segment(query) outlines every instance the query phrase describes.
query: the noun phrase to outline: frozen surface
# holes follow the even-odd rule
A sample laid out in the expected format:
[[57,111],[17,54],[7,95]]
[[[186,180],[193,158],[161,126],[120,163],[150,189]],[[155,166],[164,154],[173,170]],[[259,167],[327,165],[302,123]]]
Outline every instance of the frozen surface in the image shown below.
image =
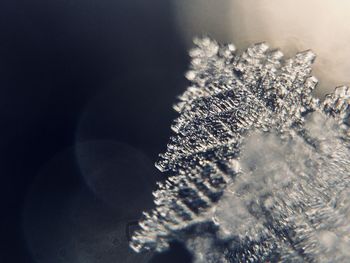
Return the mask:
[[155,209],[145,214],[140,223],[141,230],[135,233],[130,244],[135,251],[167,249],[170,241],[177,240],[185,243],[194,256],[196,262],[248,262],[278,261],[291,262],[345,262],[350,256],[350,160],[348,119],[350,92],[347,87],[339,87],[321,103],[311,94],[317,84],[317,79],[311,75],[311,66],[316,56],[310,51],[301,52],[286,60],[280,50],[270,50],[266,43],[255,44],[238,55],[233,45],[220,45],[209,38],[195,39],[195,48],[190,51],[191,67],[186,76],[191,84],[173,107],[180,114],[171,127],[174,134],[156,166],[170,176],[154,192]]

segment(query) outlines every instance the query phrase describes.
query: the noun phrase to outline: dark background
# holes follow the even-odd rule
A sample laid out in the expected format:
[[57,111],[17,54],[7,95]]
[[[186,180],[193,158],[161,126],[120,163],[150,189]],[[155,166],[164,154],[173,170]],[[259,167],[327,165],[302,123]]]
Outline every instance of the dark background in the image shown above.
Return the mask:
[[186,50],[174,24],[172,3],[168,0],[30,0],[1,0],[0,5],[0,158],[1,197],[0,262],[88,263],[101,262],[190,262],[190,257],[183,247],[176,244],[165,254],[137,256],[128,250],[125,226],[139,218],[142,210],[152,207],[152,191],[155,187],[155,182],[165,177],[153,167],[159,153],[164,151],[170,134],[170,123],[176,116],[171,107],[177,96],[187,87],[183,76],[188,64]]

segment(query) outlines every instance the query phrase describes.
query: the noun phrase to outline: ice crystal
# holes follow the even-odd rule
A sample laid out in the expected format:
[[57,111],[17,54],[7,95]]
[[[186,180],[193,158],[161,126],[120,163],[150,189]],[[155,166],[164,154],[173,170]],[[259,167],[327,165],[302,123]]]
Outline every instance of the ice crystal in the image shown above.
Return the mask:
[[191,68],[186,75],[191,84],[181,96],[174,108],[179,114],[172,127],[174,134],[156,166],[169,175],[167,181],[159,183],[158,188],[154,193],[155,208],[144,216],[140,223],[140,230],[135,233],[131,242],[132,248],[137,251],[150,249],[160,251],[165,250],[173,239],[183,242],[193,254],[196,262],[272,262],[278,261],[295,262],[344,262],[350,258],[350,185],[349,114],[350,91],[346,86],[339,87],[322,102],[315,98],[312,93],[317,84],[317,79],[310,74],[315,55],[310,51],[301,52],[286,60],[280,50],[271,50],[266,43],[255,44],[239,55],[233,45],[220,45],[209,38],[195,39],[195,48],[190,51]]

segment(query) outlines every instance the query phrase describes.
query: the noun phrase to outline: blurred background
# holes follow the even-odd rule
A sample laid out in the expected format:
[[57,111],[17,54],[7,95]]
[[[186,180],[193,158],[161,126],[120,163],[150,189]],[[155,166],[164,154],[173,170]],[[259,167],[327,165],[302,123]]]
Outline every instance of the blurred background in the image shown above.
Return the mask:
[[[183,76],[188,64],[187,50],[191,45],[191,39],[197,35],[208,34],[223,42],[235,42],[240,49],[252,42],[269,40],[274,48],[280,45],[290,52],[314,47],[327,60],[316,69],[322,73],[326,64],[333,73],[340,66],[340,85],[347,81],[348,60],[344,59],[348,53],[349,23],[345,23],[346,8],[349,4],[340,0],[323,2],[316,6],[312,4],[305,5],[299,0],[293,5],[290,0],[265,2],[226,0],[211,1],[193,0],[31,0],[2,0],[0,4],[0,159],[1,197],[0,262],[57,263],[191,262],[191,255],[179,244],[173,244],[169,251],[161,254],[135,254],[128,247],[128,236],[143,211],[152,208],[152,192],[155,188],[155,182],[165,178],[153,167],[159,153],[164,151],[170,135],[170,124],[176,116],[171,107],[187,84]],[[334,83],[334,75],[320,74],[319,79],[323,80],[322,93],[326,93]],[[308,27],[311,15],[323,24],[314,23]],[[332,32],[332,36],[320,35],[320,32]],[[336,59],[332,56],[337,51]]]
[[155,188],[155,183],[163,177],[154,166],[158,153],[164,151],[170,134],[170,125],[175,116],[171,106],[186,84],[183,76],[188,62],[185,48],[175,26],[172,2],[165,0],[148,1],[100,0],[38,0],[26,1],[3,0],[0,4],[0,122],[1,230],[0,262],[52,263],[139,262],[185,262],[191,258],[183,248],[175,244],[171,251],[160,255],[134,254],[128,247],[126,228],[139,219],[141,212],[152,207],[152,192]]
[[345,0],[263,0],[219,0],[215,1],[205,0],[174,0],[177,26],[189,46],[194,34],[206,33],[221,42],[232,42],[241,50],[246,48],[253,43],[266,41],[271,48],[278,48],[282,50],[286,58],[293,56],[298,52],[310,49],[317,55],[313,68],[313,73],[319,80],[319,84],[315,94],[322,99],[325,94],[332,92],[336,86],[350,84],[350,44],[350,25],[349,20],[350,2]]

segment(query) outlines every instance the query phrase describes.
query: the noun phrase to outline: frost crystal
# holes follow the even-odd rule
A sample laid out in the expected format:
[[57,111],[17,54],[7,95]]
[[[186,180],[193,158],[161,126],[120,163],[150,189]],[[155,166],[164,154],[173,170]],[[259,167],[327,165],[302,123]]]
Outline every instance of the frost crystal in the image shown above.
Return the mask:
[[140,225],[141,229],[134,234],[130,246],[137,251],[150,249],[160,251],[165,250],[173,239],[183,242],[193,254],[196,262],[346,262],[350,257],[350,185],[349,114],[350,90],[346,87],[339,87],[321,103],[311,94],[318,80],[310,74],[315,55],[310,51],[301,52],[291,59],[284,59],[280,50],[272,50],[264,43],[255,44],[238,56],[233,45],[221,45],[208,38],[194,40],[196,47],[190,51],[191,67],[186,76],[192,85],[180,96],[174,109],[180,114],[171,127],[175,134],[170,140],[165,153],[161,155],[156,167],[170,175],[166,181],[161,183],[154,193],[156,208],[149,213],[145,213]]

